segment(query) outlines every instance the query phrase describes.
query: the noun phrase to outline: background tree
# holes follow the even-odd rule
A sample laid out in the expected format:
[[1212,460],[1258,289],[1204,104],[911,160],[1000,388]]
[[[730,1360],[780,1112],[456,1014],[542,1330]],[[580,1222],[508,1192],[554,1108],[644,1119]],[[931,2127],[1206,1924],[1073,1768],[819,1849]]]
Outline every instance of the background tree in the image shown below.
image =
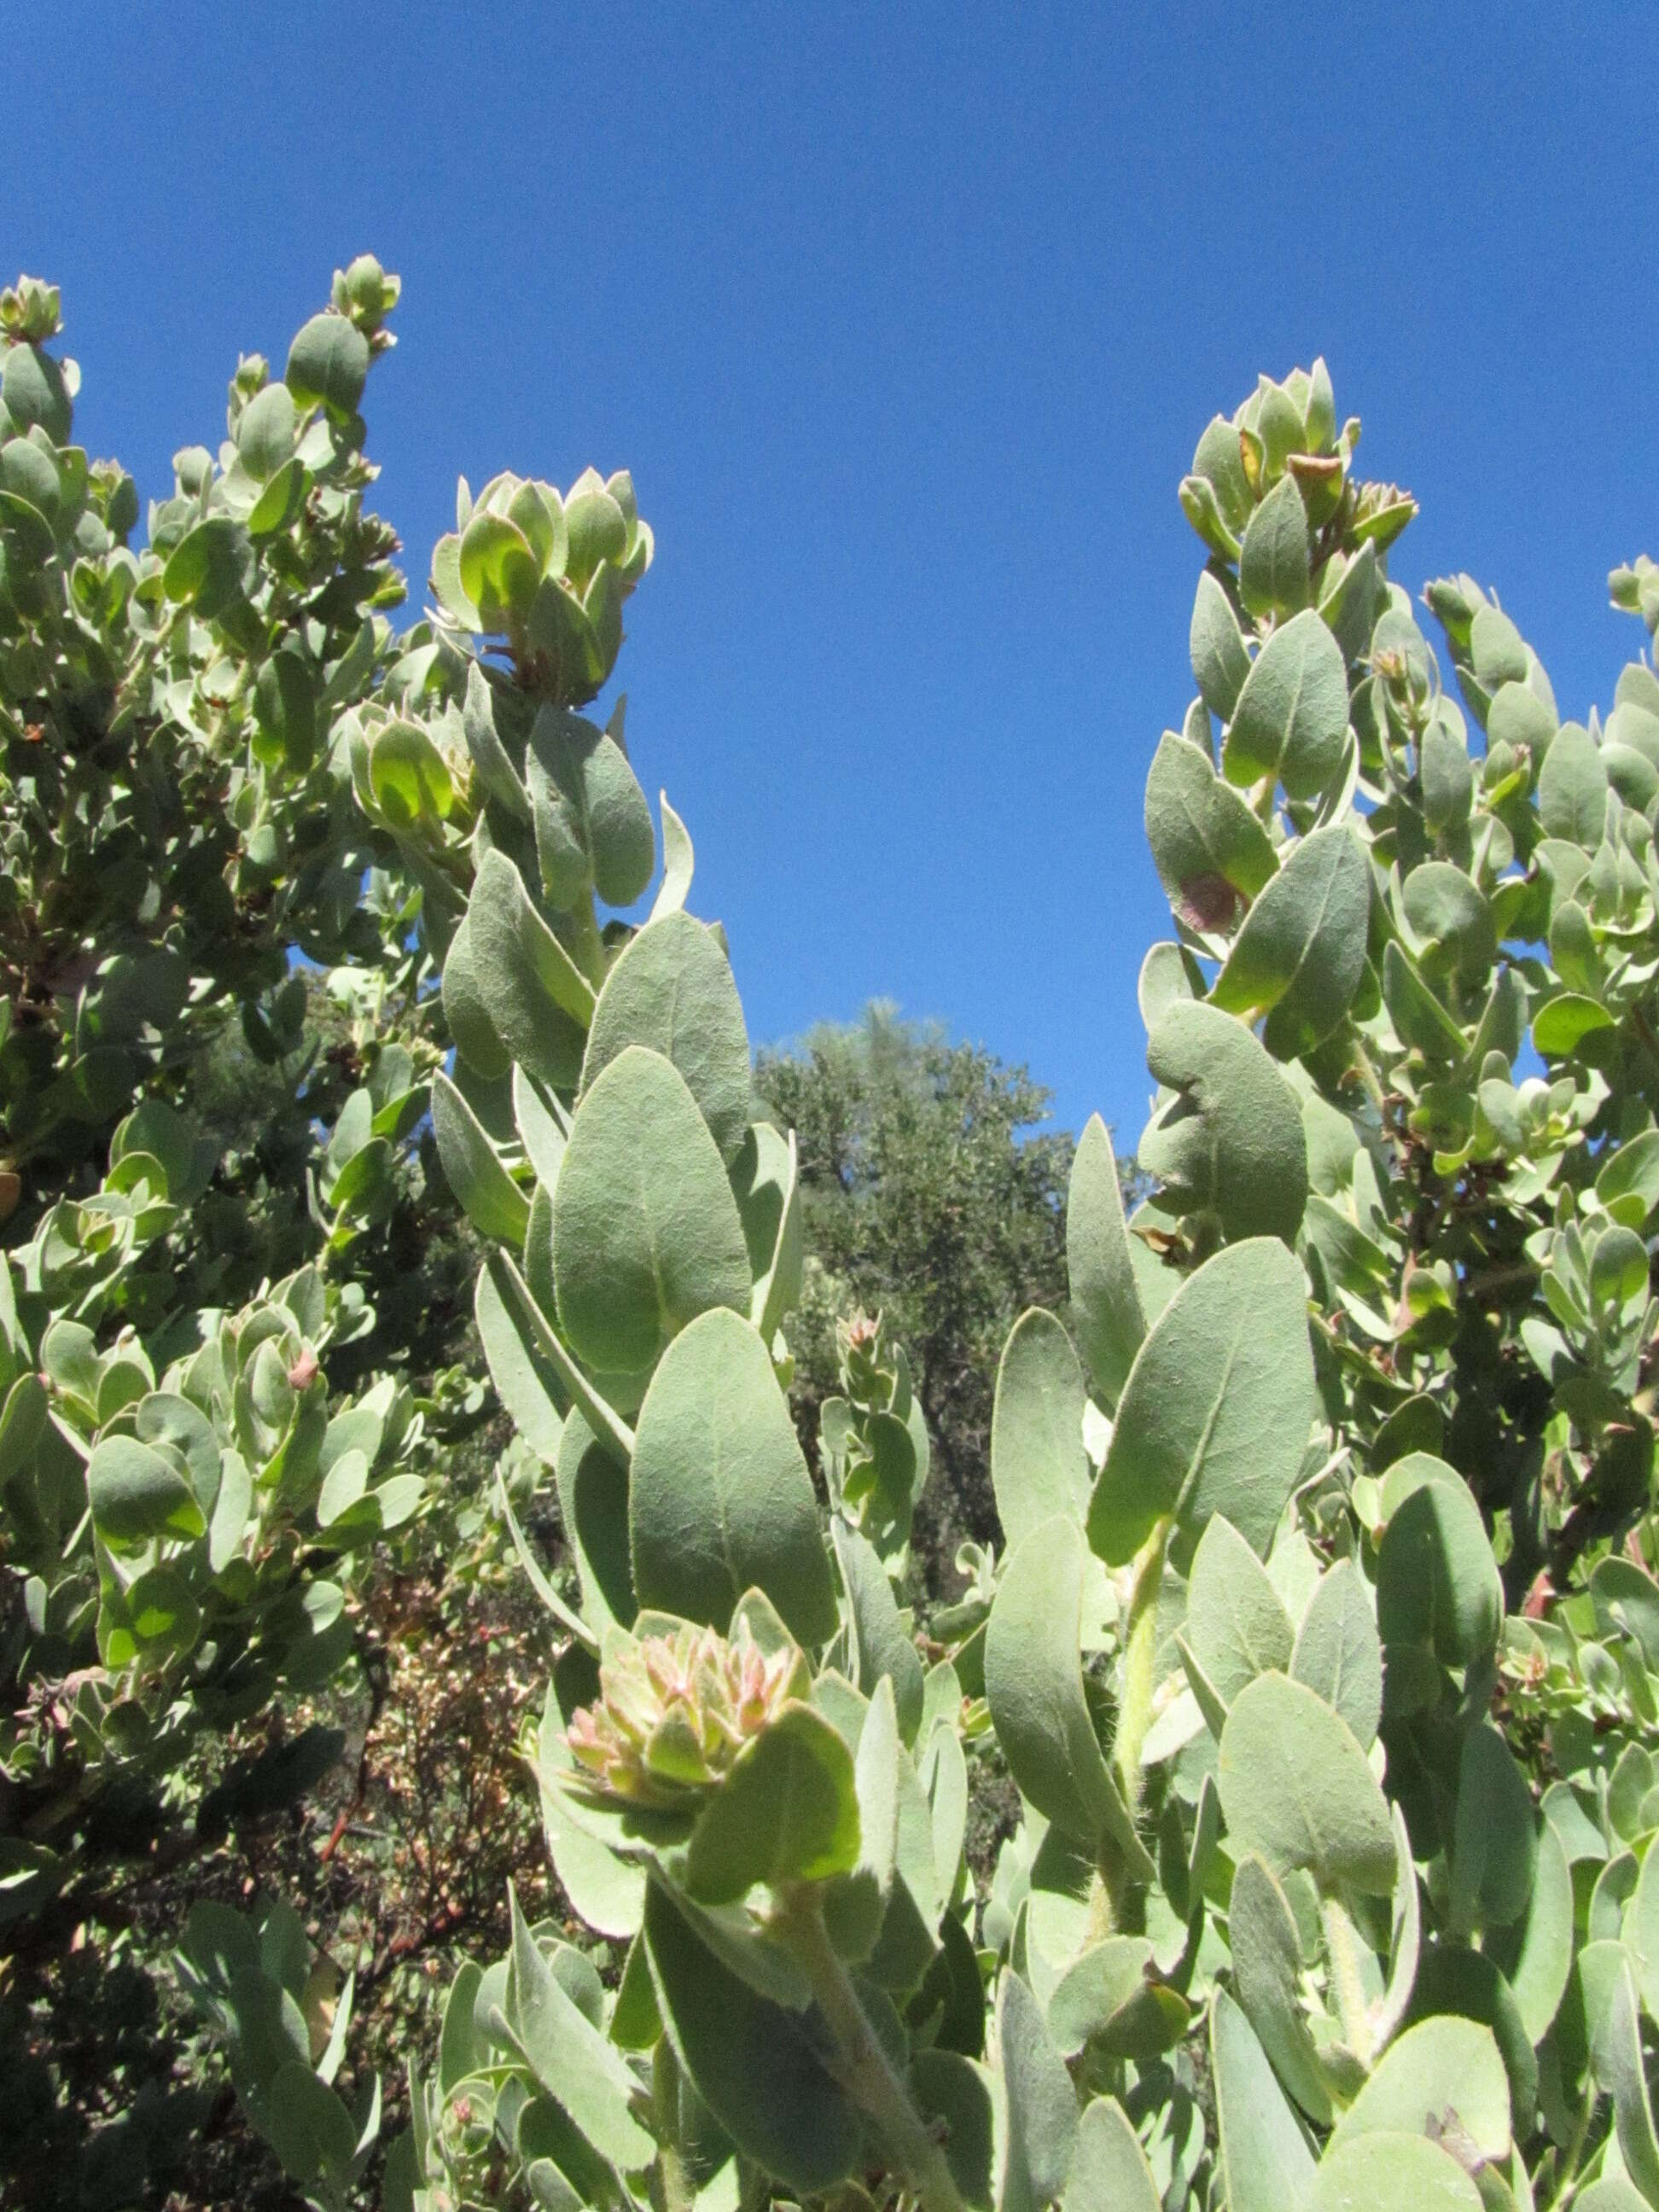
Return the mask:
[[1011,1066],[981,1045],[951,1041],[943,1025],[904,1018],[890,1001],[873,1001],[853,1024],[818,1024],[797,1043],[757,1054],[755,1088],[779,1127],[797,1132],[806,1245],[814,1258],[790,1341],[797,1364],[792,1395],[808,1451],[815,1449],[818,1406],[838,1389],[835,1322],[859,1309],[882,1315],[910,1355],[933,1449],[930,1486],[918,1538],[919,1561],[936,1597],[955,1585],[950,1565],[960,1540],[993,1541],[997,1531],[988,1470],[990,1420],[998,1358],[1012,1323],[1027,1307],[1065,1305],[1064,1202],[1074,1146],[1071,1134],[1049,1128],[1051,1094],[1021,1066]]

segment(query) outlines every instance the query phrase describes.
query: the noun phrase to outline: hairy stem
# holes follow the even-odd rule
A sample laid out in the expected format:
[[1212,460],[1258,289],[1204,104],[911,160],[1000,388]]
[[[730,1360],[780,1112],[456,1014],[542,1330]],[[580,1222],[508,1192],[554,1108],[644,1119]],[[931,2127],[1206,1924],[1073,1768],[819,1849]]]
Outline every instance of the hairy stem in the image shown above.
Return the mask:
[[653,2191],[654,2212],[690,2212],[696,2193],[676,2142],[678,2131],[678,2087],[672,2053],[664,2038],[653,2064],[653,2100],[656,2109],[659,2136],[656,2188]]
[[1352,1066],[1358,1077],[1370,1101],[1381,1117],[1386,1118],[1386,1095],[1376,1069],[1364,1044],[1356,1032],[1350,1047]]
[[1132,1816],[1139,1806],[1142,1786],[1141,1753],[1152,1722],[1158,1613],[1170,1528],[1168,1517],[1160,1520],[1137,1558],[1123,1631],[1122,1689],[1114,1751],[1123,1795]]
[[1345,1908],[1337,1898],[1327,1896],[1321,1902],[1331,1985],[1335,1994],[1347,2044],[1362,2064],[1369,2068],[1373,2053],[1373,2036],[1359,1965],[1356,1930]]
[[874,2123],[888,2155],[927,2212],[966,2212],[943,2150],[933,2139],[873,2033],[845,1968],[824,1929],[817,1891],[808,1884],[785,1892],[772,1925],[805,1971],[838,2047],[840,2079]]

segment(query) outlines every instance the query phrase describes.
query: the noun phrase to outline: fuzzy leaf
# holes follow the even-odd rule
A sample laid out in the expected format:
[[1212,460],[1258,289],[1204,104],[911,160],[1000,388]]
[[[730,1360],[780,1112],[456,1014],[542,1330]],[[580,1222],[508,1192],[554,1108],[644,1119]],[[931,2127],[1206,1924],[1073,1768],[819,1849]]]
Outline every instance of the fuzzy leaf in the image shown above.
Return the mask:
[[1223,749],[1223,767],[1229,781],[1244,787],[1274,775],[1291,799],[1310,799],[1320,795],[1340,768],[1348,723],[1347,681],[1340,648],[1319,614],[1309,608],[1273,634],[1259,653],[1241,692]]
[[1230,1239],[1270,1234],[1293,1243],[1305,1207],[1308,1171],[1305,1133],[1299,1101],[1267,1050],[1244,1024],[1211,1005],[1188,1000],[1171,1002],[1159,1013],[1147,1042],[1147,1066],[1157,1080],[1176,1095],[1158,1106],[1139,1141],[1139,1164],[1166,1187],[1161,1205],[1215,1213]]
[[1395,1846],[1388,1807],[1363,1752],[1346,1723],[1311,1690],[1281,1675],[1269,1673],[1249,1684],[1232,1705],[1221,1740],[1218,1773],[1219,1792],[1230,1835],[1239,1850],[1257,1851],[1275,1874],[1305,1867],[1328,1892],[1347,1887],[1374,1895],[1389,1895],[1395,1878]]
[[1313,1368],[1306,1312],[1306,1288],[1299,1262],[1275,1239],[1260,1238],[1224,1249],[1185,1282],[1152,1327],[1126,1382],[1111,1442],[1089,1508],[1088,1536],[1096,1552],[1111,1565],[1132,1559],[1161,1516],[1170,1516],[1185,1536],[1195,1540],[1214,1514],[1222,1513],[1259,1555],[1265,1555],[1299,1471],[1314,1413]]
[[826,2033],[815,2014],[800,2014],[762,1995],[709,1948],[660,1878],[649,1881],[645,1907],[645,1936],[659,2006],[675,2055],[713,2114],[741,2151],[804,2198],[828,2190],[851,2172],[860,2159],[865,2136],[863,2118],[835,2078]]
[[698,1318],[678,1336],[659,1365],[641,1407],[635,1432],[629,1510],[635,1585],[640,1604],[726,1629],[738,1598],[752,1586],[763,1589],[798,1641],[820,1644],[834,1632],[837,1614],[810,1479],[789,1413],[764,1346],[747,1321],[719,1308]]
[[592,1014],[580,1079],[584,1096],[629,1046],[645,1046],[670,1061],[681,1074],[727,1164],[734,1160],[747,1133],[750,1086],[750,1048],[727,956],[707,927],[681,911],[653,921],[629,942],[607,977]]
[[1060,1515],[1030,1530],[1008,1559],[991,1613],[985,1644],[985,1684],[993,1723],[1011,1771],[1024,1796],[1070,1837],[1092,1847],[1109,1837],[1136,1879],[1151,1880],[1153,1867],[1138,1837],[1098,1742],[1084,1691],[1079,1640],[1087,1559],[1081,1532],[1071,1516]]
[[749,1260],[738,1212],[716,1146],[690,1091],[673,1064],[656,1052],[629,1045],[586,1091],[576,1111],[552,1202],[552,1257],[561,1325],[576,1355],[601,1372],[633,1374],[647,1370],[689,1321],[714,1307],[747,1312],[750,1296]]
[[1073,1311],[1078,1324],[1083,1354],[1098,1390],[1114,1406],[1147,1328],[1135,1279],[1117,1167],[1109,1133],[1098,1114],[1087,1122],[1074,1156],[1069,1181],[1066,1222],[1066,1259]]
[[725,1781],[710,1799],[691,1834],[687,1859],[687,1888],[698,1901],[712,1905],[736,1904],[753,1885],[823,1881],[850,1870],[860,1857],[860,1816],[852,1755],[832,1725],[808,1705],[792,1703],[738,1755]]
[[1081,1435],[1085,1393],[1081,1367],[1064,1327],[1053,1314],[1034,1308],[1022,1316],[1007,1340],[999,1368],[993,1414],[990,1455],[992,1484],[1006,1541],[1012,1547],[1033,1528],[1059,1511],[1080,1520],[1087,1507],[1090,1475]]

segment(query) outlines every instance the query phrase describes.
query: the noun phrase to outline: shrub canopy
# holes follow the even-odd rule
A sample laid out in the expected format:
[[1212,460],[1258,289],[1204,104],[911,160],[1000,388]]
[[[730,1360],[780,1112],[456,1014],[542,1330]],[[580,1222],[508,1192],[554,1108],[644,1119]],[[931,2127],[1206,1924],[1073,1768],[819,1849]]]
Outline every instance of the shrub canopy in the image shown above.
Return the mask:
[[[908,1350],[889,1321],[848,1321],[810,1467],[787,1403],[806,1212],[796,1137],[753,1109],[750,1042],[722,932],[692,915],[692,841],[665,797],[654,822],[617,708],[594,720],[653,543],[626,475],[462,487],[422,618],[397,633],[391,535],[367,512],[362,401],[398,283],[363,259],[295,340],[282,380],[243,361],[218,453],[188,447],[137,552],[131,479],[76,449],[54,292],[25,281],[0,303],[0,655],[4,1262],[0,1267],[0,1471],[14,1707],[4,1748],[3,1906],[21,1942],[85,1893],[101,1808],[138,1778],[189,1798],[191,1745],[326,1681],[353,1662],[354,1588],[370,1562],[442,1544],[456,1380],[417,1401],[370,1295],[389,1220],[435,1162],[481,1244],[475,1312],[491,1382],[563,1530],[550,1573],[498,1480],[495,1509],[550,1617],[552,1679],[525,1744],[557,1878],[586,1939],[513,1911],[508,1955],[463,1966],[383,2166],[386,2202],[750,2207],[772,2198],[966,2208],[1396,2208],[1659,2204],[1645,2043],[1659,2010],[1659,1592],[1652,1503],[1650,1242],[1659,1206],[1659,679],[1633,660],[1604,720],[1563,723],[1540,663],[1491,592],[1457,576],[1411,600],[1388,570],[1413,500],[1361,477],[1322,362],[1258,389],[1204,433],[1179,495],[1205,551],[1190,626],[1195,701],[1152,753],[1145,825],[1173,917],[1139,978],[1154,1106],[1136,1154],[1148,1194],[1127,1218],[1108,1133],[1091,1121],[1069,1166],[1066,1299],[1019,1316],[996,1366],[987,1457],[999,1533],[951,1610],[918,1625],[909,1571],[934,1460]],[[252,1917],[204,1902],[179,1932],[179,1974],[222,2040],[244,2112],[313,2203],[350,2203],[380,2155],[381,2085],[365,2069],[345,2097],[351,1985],[325,2021],[302,1923],[272,1899]],[[296,956],[325,967],[350,1025],[351,1085],[308,1135],[309,1249],[280,1281],[241,1279],[215,1220],[264,1202],[233,1189],[191,1108],[227,1024],[281,1068],[304,1011]],[[981,1894],[963,1851],[970,1807],[1004,1769],[1020,1816]],[[1659,570],[1616,569],[1613,599],[1659,625]]]

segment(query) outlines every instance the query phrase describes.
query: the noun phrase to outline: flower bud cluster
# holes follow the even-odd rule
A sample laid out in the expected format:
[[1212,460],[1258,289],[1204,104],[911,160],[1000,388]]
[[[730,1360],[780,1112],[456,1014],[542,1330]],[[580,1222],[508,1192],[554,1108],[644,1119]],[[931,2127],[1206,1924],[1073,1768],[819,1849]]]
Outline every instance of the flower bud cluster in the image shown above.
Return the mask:
[[722,1782],[740,1751],[768,1728],[787,1700],[804,1695],[810,1679],[803,1654],[791,1644],[764,1652],[742,1620],[730,1643],[713,1629],[684,1623],[671,1635],[647,1636],[608,1653],[600,1668],[600,1698],[573,1716],[565,1740],[574,1763],[569,1780],[581,1793],[595,1799],[667,1810],[679,1809]]

